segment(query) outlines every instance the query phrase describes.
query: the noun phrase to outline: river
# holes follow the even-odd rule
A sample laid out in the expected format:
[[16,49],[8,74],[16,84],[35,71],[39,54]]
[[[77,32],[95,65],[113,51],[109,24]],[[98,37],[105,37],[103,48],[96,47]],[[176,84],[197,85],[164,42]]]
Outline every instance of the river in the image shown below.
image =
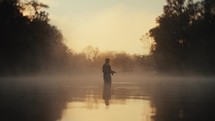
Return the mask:
[[0,117],[2,121],[210,121],[215,120],[215,81],[213,78],[193,77],[164,77],[152,76],[144,77],[140,75],[120,75],[113,77],[112,84],[105,85],[100,76],[88,76],[58,77],[38,77],[0,78]]

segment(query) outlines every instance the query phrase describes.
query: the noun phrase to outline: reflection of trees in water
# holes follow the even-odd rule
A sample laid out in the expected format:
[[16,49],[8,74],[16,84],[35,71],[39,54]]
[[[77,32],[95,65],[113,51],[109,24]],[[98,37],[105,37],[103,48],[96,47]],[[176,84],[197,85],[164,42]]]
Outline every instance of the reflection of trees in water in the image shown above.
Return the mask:
[[204,121],[213,120],[215,119],[214,112],[215,111],[214,107],[215,105],[212,103],[206,101],[204,102],[196,102],[182,101],[178,101],[173,99],[168,100],[168,99],[166,100],[158,100],[154,102],[156,106],[156,113],[155,118],[154,116],[155,121]]
[[155,121],[210,121],[215,120],[215,114],[214,116],[215,108],[215,102],[214,104],[215,98],[213,93],[215,90],[214,86],[214,82],[212,82],[204,80],[204,81],[179,82],[175,81],[170,82],[166,81],[156,84],[153,96],[152,97],[152,102],[153,104],[156,108],[156,113],[153,117]]
[[61,118],[62,110],[66,107],[67,101],[66,97],[61,89],[56,86],[51,85],[45,85],[41,84],[39,87],[37,84],[31,85],[27,83],[26,82],[21,84],[21,82],[16,80],[7,80],[7,82],[2,82],[5,80],[1,80],[0,89],[0,120],[5,121],[55,121]]
[[[62,111],[66,108],[67,102],[71,101],[75,101],[92,102],[87,104],[88,108],[97,108],[96,104],[103,98],[108,101],[112,98],[112,103],[124,103],[122,102],[129,98],[136,99],[134,98],[142,99],[146,96],[151,96],[152,107],[157,108],[152,113],[151,117],[156,121],[201,121],[214,120],[215,118],[213,114],[215,111],[215,103],[214,93],[215,89],[213,80],[207,81],[200,81],[184,80],[182,81],[171,80],[169,81],[165,80],[159,81],[155,80],[140,82],[124,83],[126,82],[115,82],[111,85],[98,86],[96,82],[90,81],[83,83],[77,81],[77,83],[72,81],[67,83],[62,81],[62,80],[57,83],[49,82],[46,80],[35,80],[30,83],[28,81],[21,83],[23,81],[8,80],[4,81],[0,81],[0,117],[2,121],[55,121],[61,118]],[[102,98],[102,87],[104,92]]]

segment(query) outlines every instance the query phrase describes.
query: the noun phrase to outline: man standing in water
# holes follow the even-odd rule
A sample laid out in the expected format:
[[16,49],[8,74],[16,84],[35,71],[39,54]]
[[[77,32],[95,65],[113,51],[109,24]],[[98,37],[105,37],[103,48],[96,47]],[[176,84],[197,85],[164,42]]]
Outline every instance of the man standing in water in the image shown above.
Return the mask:
[[111,75],[112,75],[117,72],[111,70],[111,67],[109,63],[110,63],[110,59],[106,58],[108,59],[105,59],[105,64],[104,64],[102,69],[103,73],[104,83],[108,83],[111,84]]
[[105,58],[105,64],[104,64],[102,69],[103,73],[104,82],[103,95],[103,99],[105,100],[105,104],[108,106],[109,105],[109,101],[111,97],[111,75],[112,75],[117,72],[111,70],[111,66],[109,65],[110,61],[111,60],[107,58],[106,60]]

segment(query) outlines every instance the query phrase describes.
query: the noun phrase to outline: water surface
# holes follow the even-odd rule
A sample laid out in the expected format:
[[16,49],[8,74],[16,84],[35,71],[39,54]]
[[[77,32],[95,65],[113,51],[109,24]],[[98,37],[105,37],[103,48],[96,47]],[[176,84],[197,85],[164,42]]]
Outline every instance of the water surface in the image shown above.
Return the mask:
[[215,120],[215,98],[214,94],[215,90],[215,82],[214,78],[190,78],[184,77],[180,78],[170,77],[166,78],[145,77],[133,75],[128,76],[115,76],[112,85],[105,86],[101,78],[96,76],[82,77],[63,77],[59,78],[53,77],[46,77],[34,78],[30,77],[26,78],[2,78],[0,82],[0,117],[2,121],[102,121],[148,121],[202,121]]

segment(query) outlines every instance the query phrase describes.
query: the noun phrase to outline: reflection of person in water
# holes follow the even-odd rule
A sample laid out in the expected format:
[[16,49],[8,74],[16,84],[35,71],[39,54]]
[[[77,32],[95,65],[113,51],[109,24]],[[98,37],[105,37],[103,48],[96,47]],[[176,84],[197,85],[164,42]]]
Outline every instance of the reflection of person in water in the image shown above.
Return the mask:
[[109,105],[109,101],[111,97],[111,75],[112,75],[117,72],[111,70],[111,66],[109,65],[110,61],[110,59],[105,59],[105,64],[104,64],[102,69],[103,73],[104,82],[103,95],[103,99],[105,100],[105,104],[108,105]]
[[109,105],[109,101],[111,98],[111,83],[104,83],[103,92],[103,98],[105,101],[105,105]]

